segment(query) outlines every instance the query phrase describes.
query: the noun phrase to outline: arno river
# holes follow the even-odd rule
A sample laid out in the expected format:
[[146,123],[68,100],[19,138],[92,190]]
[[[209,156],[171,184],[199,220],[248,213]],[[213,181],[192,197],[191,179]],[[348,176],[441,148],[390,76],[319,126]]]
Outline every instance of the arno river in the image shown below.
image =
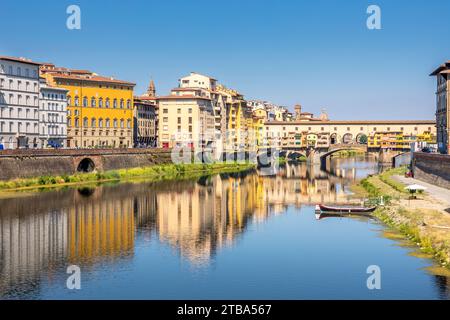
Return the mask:
[[[346,203],[350,197],[349,186],[354,181],[378,170],[376,164],[367,159],[333,159],[331,173],[322,172],[319,168],[308,168],[304,165],[288,166],[275,177],[262,176],[254,173],[215,176],[188,181],[153,183],[127,183],[90,188],[60,190],[0,199],[0,299],[299,299],[449,299],[450,279],[432,274],[426,269],[433,261],[414,256],[412,247],[386,236],[386,228],[371,218],[336,218],[316,219],[314,205],[318,203]],[[67,267],[75,264],[81,269],[81,290],[71,290],[66,287]],[[366,268],[375,264],[381,268],[381,290],[368,290]]]

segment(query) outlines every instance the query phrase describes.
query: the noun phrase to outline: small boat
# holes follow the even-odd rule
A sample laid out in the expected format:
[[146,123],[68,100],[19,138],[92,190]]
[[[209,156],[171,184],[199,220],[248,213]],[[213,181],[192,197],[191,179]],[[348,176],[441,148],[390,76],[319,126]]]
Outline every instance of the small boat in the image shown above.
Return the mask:
[[346,206],[332,206],[320,205],[316,205],[316,211],[334,213],[370,213],[376,210],[376,206],[372,207],[366,207]]

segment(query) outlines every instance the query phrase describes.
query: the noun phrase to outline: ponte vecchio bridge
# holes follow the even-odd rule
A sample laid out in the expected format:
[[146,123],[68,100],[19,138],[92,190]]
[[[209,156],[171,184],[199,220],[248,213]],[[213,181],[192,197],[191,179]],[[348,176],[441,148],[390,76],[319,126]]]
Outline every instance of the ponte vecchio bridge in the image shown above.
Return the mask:
[[309,163],[322,164],[334,153],[345,150],[352,150],[370,152],[380,157],[380,162],[390,162],[394,156],[407,151],[388,145],[384,148],[375,143],[377,135],[399,135],[403,137],[427,137],[436,136],[436,125],[434,120],[386,120],[374,121],[362,120],[340,121],[306,120],[307,121],[269,122],[264,123],[264,135],[270,147],[278,150],[287,156],[296,155],[302,155],[307,157]]

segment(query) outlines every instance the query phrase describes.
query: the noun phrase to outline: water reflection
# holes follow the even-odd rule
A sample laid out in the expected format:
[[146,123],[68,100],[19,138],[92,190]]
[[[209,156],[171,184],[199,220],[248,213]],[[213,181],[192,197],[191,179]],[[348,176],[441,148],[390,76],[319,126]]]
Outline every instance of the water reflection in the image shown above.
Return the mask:
[[[136,238],[154,239],[171,247],[181,258],[193,266],[208,266],[220,249],[234,244],[249,226],[266,221],[269,217],[284,213],[290,205],[296,208],[318,203],[342,203],[350,201],[349,186],[353,181],[378,170],[376,164],[370,161],[334,159],[333,171],[329,173],[303,165],[287,165],[275,176],[263,176],[256,173],[225,174],[212,177],[203,177],[195,181],[182,181],[158,183],[131,183],[93,188],[74,189],[37,194],[24,198],[0,199],[0,297],[39,297],[39,288],[42,282],[51,287],[52,279],[61,273],[67,265],[74,264],[95,270],[98,266],[115,264],[119,261],[132,261],[136,254]],[[448,288],[444,280],[436,278],[441,288]]]

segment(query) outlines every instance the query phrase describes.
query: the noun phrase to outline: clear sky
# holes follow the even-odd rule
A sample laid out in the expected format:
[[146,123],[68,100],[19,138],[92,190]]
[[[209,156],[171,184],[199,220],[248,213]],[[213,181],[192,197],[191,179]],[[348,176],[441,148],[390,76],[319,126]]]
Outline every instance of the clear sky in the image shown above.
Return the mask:
[[[71,68],[89,69],[98,73],[137,83],[136,94],[144,93],[151,76],[155,81],[158,94],[168,94],[171,88],[176,87],[179,78],[193,71],[213,76],[225,85],[239,90],[249,99],[262,99],[291,107],[300,102],[307,111],[318,113],[325,107],[333,119],[433,119],[435,110],[435,79],[428,76],[433,69],[450,58],[450,0],[339,0],[208,0],[82,0],[45,0],[37,1],[1,0],[0,40],[0,55],[22,56]],[[370,30],[366,28],[367,8],[371,3],[381,7],[382,30]],[[81,7],[81,30],[66,29],[66,9],[71,3]]]

